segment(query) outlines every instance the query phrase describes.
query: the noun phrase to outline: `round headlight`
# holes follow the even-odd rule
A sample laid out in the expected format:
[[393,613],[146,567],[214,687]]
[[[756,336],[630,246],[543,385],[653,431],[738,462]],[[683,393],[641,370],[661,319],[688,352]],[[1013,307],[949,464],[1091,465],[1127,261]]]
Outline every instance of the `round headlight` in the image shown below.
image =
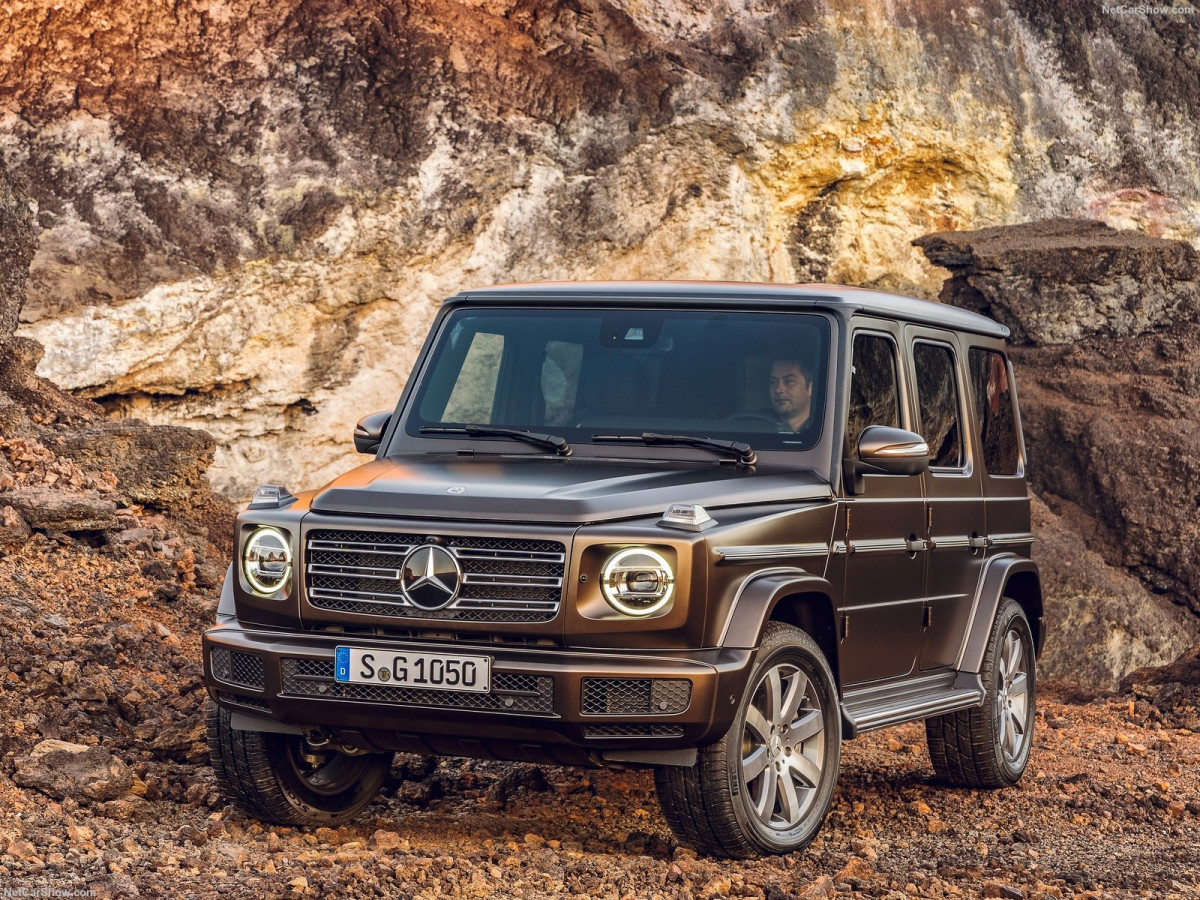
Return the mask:
[[626,615],[638,617],[648,616],[662,609],[669,601],[673,593],[674,577],[668,561],[658,552],[644,548],[629,548],[616,553],[608,559],[602,571],[601,588],[607,602],[616,610]]
[[291,552],[289,542],[285,534],[276,527],[262,526],[255,530],[245,543],[242,556],[243,572],[248,582],[256,592],[267,595],[276,593],[284,587],[291,574]]

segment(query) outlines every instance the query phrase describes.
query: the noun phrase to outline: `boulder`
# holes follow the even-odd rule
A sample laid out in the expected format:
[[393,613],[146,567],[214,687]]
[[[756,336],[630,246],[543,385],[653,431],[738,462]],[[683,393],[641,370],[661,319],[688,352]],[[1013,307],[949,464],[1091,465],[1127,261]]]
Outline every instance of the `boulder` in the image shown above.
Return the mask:
[[63,435],[54,445],[55,453],[72,459],[83,469],[91,471],[111,471],[118,479],[118,494],[124,501],[169,509],[194,500],[197,494],[208,490],[205,473],[213,458],[215,442],[206,432],[175,426],[148,427],[137,420],[101,420]]
[[61,800],[66,798],[105,801],[117,798],[129,791],[134,785],[134,773],[122,762],[102,747],[91,747],[59,740],[45,740],[36,745],[28,756],[18,760],[13,780],[18,785],[38,790],[50,797]]
[[1173,325],[1181,320],[1194,321],[1200,308],[1200,254],[1190,244],[1110,228],[1102,223],[1075,219],[1051,219],[1014,226],[1003,226],[972,231],[935,233],[913,241],[934,264],[948,268],[952,274],[942,288],[940,299],[986,314],[1011,328],[1014,342],[1041,345],[1070,343],[1085,337],[1127,338]]
[[21,514],[31,527],[38,529],[69,532],[108,530],[118,527],[115,502],[100,496],[94,492],[65,490],[52,487],[33,486],[16,488],[0,494],[0,502]]

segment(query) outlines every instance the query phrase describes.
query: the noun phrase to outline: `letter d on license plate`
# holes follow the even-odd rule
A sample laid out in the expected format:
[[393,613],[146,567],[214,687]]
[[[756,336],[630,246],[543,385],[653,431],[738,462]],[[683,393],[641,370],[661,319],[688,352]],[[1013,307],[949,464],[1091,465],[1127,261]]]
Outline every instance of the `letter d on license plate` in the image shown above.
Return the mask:
[[335,680],[344,683],[370,684],[401,687],[486,693],[490,692],[490,657],[365,649],[340,646],[335,649]]

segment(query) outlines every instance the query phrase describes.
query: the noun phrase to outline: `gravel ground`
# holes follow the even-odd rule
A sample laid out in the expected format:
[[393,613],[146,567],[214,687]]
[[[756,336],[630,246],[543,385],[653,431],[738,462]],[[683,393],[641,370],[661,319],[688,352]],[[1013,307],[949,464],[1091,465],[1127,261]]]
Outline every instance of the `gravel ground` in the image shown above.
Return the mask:
[[[350,827],[309,830],[265,826],[241,814],[217,794],[204,740],[199,635],[213,616],[223,552],[169,518],[136,506],[123,506],[105,533],[38,531],[0,549],[0,775],[0,892],[5,896],[187,897],[602,898],[609,900],[784,898],[1198,898],[1200,887],[1200,647],[1173,667],[1138,674],[1126,694],[1081,702],[1065,685],[1043,688],[1032,764],[1020,785],[994,793],[936,786],[920,725],[909,725],[846,743],[840,787],[825,827],[807,851],[787,857],[734,863],[704,859],[676,845],[657,809],[650,774],[399,757],[382,796]],[[67,484],[103,495],[110,488],[33,442],[0,442],[8,480],[20,486]]]
[[[734,863],[704,859],[676,845],[659,814],[649,774],[399,757],[383,796],[354,824],[337,829],[304,830],[265,826],[245,816],[216,796],[210,768],[201,763],[135,762],[135,793],[102,803],[54,801],[0,777],[4,855],[0,857],[0,889],[92,891],[96,897],[334,897],[659,898],[1005,897],[1200,898],[1200,733],[1164,724],[1144,705],[1116,698],[1080,705],[1043,697],[1032,766],[1019,786],[993,793],[936,786],[919,725],[910,725],[847,742],[838,794],[824,829],[807,851],[787,857]],[[147,799],[159,793],[181,795],[176,799]]]

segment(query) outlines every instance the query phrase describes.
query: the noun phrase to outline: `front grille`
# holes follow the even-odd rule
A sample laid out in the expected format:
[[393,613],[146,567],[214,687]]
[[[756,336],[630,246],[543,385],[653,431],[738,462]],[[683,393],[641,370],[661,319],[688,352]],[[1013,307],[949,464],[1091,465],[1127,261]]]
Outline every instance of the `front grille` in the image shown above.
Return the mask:
[[585,737],[591,739],[622,738],[659,738],[682,737],[684,733],[684,727],[675,725],[647,724],[615,724],[609,725],[585,726],[584,731]]
[[211,664],[214,677],[223,682],[261,690],[264,686],[264,660],[260,655],[233,651],[226,648],[214,648],[211,652]]
[[447,536],[436,541],[456,557],[464,573],[460,594],[447,608],[430,611],[414,606],[401,590],[400,573],[404,558],[412,549],[432,540],[426,535],[322,529],[309,532],[306,544],[305,583],[309,602],[319,609],[370,615],[442,620],[523,623],[553,620],[560,606],[565,568],[565,545],[552,541]]
[[262,699],[229,693],[222,691],[218,691],[217,695],[219,699],[227,703],[235,704],[265,711],[269,711],[270,708],[268,703]]
[[685,679],[608,679],[584,678],[581,711],[590,715],[610,715],[664,713],[674,714],[686,711],[690,704],[691,682]]
[[552,677],[519,673],[493,672],[491,693],[482,693],[397,687],[381,685],[340,683],[334,680],[334,662],[330,659],[322,660],[284,658],[281,665],[283,693],[297,696],[357,700],[401,705],[528,713],[547,715],[553,713],[554,682]]

